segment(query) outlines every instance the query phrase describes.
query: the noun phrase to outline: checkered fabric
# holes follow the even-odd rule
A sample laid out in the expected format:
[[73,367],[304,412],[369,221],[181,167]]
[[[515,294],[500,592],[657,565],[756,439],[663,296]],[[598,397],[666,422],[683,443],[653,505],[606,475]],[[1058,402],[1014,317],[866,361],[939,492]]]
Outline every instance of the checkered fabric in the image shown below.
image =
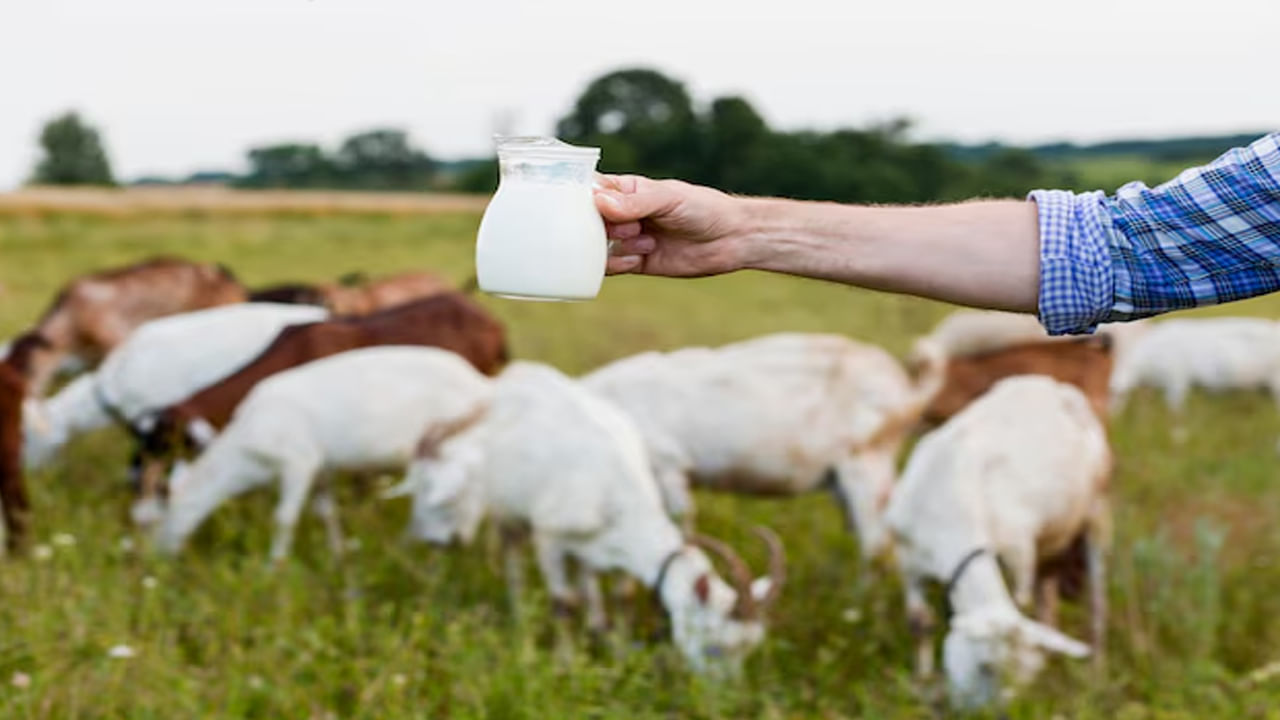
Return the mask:
[[1041,233],[1039,311],[1041,321],[1051,334],[1090,332],[1098,323],[1144,317],[1178,309],[1222,303],[1280,290],[1280,136],[1279,132],[1264,136],[1247,147],[1232,149],[1206,166],[1186,170],[1176,178],[1154,188],[1136,182],[1125,185],[1109,198],[1102,192],[1073,193],[1059,190],[1035,190],[1028,197],[1037,203]]

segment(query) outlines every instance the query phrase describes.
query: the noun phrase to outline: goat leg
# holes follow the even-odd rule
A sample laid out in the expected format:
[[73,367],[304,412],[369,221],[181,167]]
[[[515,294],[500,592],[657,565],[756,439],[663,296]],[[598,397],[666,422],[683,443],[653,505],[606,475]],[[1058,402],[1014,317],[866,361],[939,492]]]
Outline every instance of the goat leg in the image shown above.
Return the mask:
[[916,680],[922,682],[931,679],[934,673],[934,633],[936,626],[933,610],[929,605],[924,589],[923,578],[915,574],[906,577],[905,596],[909,627],[916,644]]
[[341,558],[345,550],[345,542],[333,489],[332,477],[326,473],[317,484],[312,503],[312,509],[324,524],[327,541],[333,558]]
[[1106,576],[1105,540],[1099,537],[1100,533],[1092,531],[1086,535],[1086,545],[1090,609],[1092,654],[1095,669],[1101,671],[1105,666],[1106,631],[1108,610]]

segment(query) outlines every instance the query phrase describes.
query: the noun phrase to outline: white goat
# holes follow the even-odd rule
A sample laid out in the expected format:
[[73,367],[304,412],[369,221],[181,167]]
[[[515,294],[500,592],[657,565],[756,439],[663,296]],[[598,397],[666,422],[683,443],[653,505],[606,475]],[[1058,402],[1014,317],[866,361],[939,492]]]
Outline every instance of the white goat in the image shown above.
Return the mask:
[[940,321],[928,335],[917,338],[911,357],[912,361],[922,359],[926,353],[925,344],[947,356],[970,356],[1021,344],[1052,340],[1034,315],[997,311],[973,310],[966,309],[952,312]]
[[47,401],[27,400],[24,406],[24,459],[29,468],[43,466],[73,436],[118,422],[135,429],[146,422],[146,412],[167,406],[239,368],[266,347],[285,326],[325,319],[328,311],[315,307],[266,303],[243,303],[165,317],[145,323],[109,354],[96,371],[80,376]]
[[[498,378],[491,407],[485,418],[473,428],[448,439],[425,440],[404,484],[389,495],[414,493],[410,535],[437,543],[472,540],[484,515],[530,528],[538,561],[553,600],[561,607],[587,601],[590,624],[598,628],[604,620],[596,572],[623,570],[652,589],[670,615],[674,641],[695,669],[732,670],[764,636],[763,612],[777,596],[784,572],[781,546],[771,532],[761,531],[771,550],[770,576],[753,581],[741,559],[721,543],[703,538],[687,543],[664,509],[639,433],[625,414],[550,367],[516,362]],[[720,579],[701,547],[723,556],[733,573],[734,587]],[[581,599],[567,578],[566,559],[571,556],[579,562]]]
[[583,377],[584,385],[625,409],[639,426],[669,511],[678,517],[692,512],[689,480],[714,489],[770,495],[791,495],[827,487],[834,491],[850,526],[858,532],[865,558],[875,556],[886,547],[880,515],[893,483],[897,450],[943,378],[940,366],[925,375],[916,388],[898,363],[882,349],[833,335],[778,334],[716,348],[690,348],[667,353],[645,353],[617,361]]
[[[415,446],[429,429],[473,421],[487,405],[492,383],[457,354],[436,348],[385,346],[350,351],[308,363],[265,379],[241,402],[230,423],[192,464],[177,463],[169,477],[170,499],[162,522],[155,531],[158,548],[176,553],[199,524],[225,500],[278,478],[280,486],[271,556],[277,562],[288,555],[296,522],[319,474],[339,470],[401,469],[412,459]],[[316,512],[324,519],[332,550],[339,553],[343,545],[327,478],[317,488]]]
[[1130,351],[1117,359],[1111,385],[1113,414],[1122,411],[1132,390],[1143,385],[1159,388],[1170,411],[1175,414],[1174,437],[1180,440],[1185,438],[1182,413],[1189,390],[1196,386],[1213,391],[1266,389],[1280,405],[1280,323],[1260,318],[1214,318],[1169,320],[1150,324],[1150,329],[1136,339]]
[[[928,335],[918,338],[911,357],[915,359],[923,354],[919,346],[926,343],[935,347],[945,355],[958,357],[980,354],[1017,345],[1061,339],[1070,340],[1073,336],[1049,336],[1034,315],[997,311],[961,309],[951,313],[940,321]],[[1111,336],[1113,343],[1113,356],[1118,359],[1126,353],[1132,345],[1150,326],[1144,319],[1135,321],[1101,324],[1095,332]]]
[[[886,513],[905,581],[907,609],[913,630],[918,633],[917,670],[923,678],[933,673],[932,616],[922,586],[927,579],[945,582],[952,615],[942,655],[952,701],[966,707],[988,704],[997,698],[1003,675],[1018,683],[1028,682],[1043,666],[1043,650],[1080,658],[1089,655],[1089,648],[1048,626],[1025,618],[1018,609],[1030,606],[1038,582],[1052,581],[1050,577],[1036,578],[1037,561],[1061,554],[1082,536],[1086,545],[1094,650],[1102,653],[1105,624],[1104,552],[1109,520],[1105,492],[1112,460],[1104,430],[1083,394],[1073,386],[1040,376],[1020,376],[1002,381],[935,432],[923,437],[909,460]],[[1042,584],[1042,620],[1050,622],[1056,611],[1056,587]],[[1012,599],[1002,579],[999,560],[1009,569],[1014,587]]]

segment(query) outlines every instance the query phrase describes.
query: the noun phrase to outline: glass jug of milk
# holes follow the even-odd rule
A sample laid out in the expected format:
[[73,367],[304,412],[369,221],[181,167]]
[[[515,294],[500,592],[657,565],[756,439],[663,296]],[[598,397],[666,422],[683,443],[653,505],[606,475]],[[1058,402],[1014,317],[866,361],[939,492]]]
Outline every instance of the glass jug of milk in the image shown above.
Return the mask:
[[607,257],[607,241],[603,221],[595,207],[592,190],[600,148],[577,147],[546,137],[499,137],[497,149],[500,172],[500,183],[484,214],[477,239],[476,264],[478,285],[483,291],[509,298],[556,301],[584,300],[596,297],[602,283]]

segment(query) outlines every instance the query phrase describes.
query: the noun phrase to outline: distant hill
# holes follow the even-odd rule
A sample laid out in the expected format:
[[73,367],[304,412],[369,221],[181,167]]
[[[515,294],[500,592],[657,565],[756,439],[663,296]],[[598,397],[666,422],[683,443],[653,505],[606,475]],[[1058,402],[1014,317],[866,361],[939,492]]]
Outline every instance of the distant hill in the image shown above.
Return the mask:
[[1177,161],[1194,162],[1210,159],[1231,148],[1248,144],[1268,131],[1257,132],[1216,136],[1199,136],[1154,140],[1119,140],[1094,144],[1056,143],[1025,147],[993,143],[974,145],[944,143],[940,145],[959,160],[980,162],[1003,151],[1011,149],[1026,149],[1044,160],[1061,161],[1115,157],[1140,157],[1155,161]]
[[179,178],[155,175],[139,177],[126,184],[135,186],[161,186],[184,185],[230,185],[238,176],[231,172],[219,170],[203,170],[192,173],[184,178]]
[[[1185,167],[1207,162],[1230,148],[1245,145],[1267,133],[1259,132],[1212,136],[1195,136],[1153,140],[1138,139],[1109,141],[1095,144],[1053,143],[1027,147],[994,142],[982,144],[935,143],[961,163],[979,164],[994,159],[999,164],[1001,154],[1010,151],[1027,151],[1041,161],[1048,175],[1035,182],[1077,189],[1113,189],[1127,181],[1136,179],[1154,184],[1172,177]],[[435,188],[475,192],[490,192],[496,178],[492,157],[435,160]],[[235,174],[218,170],[206,170],[183,177],[141,177],[127,184],[133,185],[233,185],[239,177]]]
[[[183,177],[152,175],[138,177],[124,183],[133,186],[175,186],[198,185],[234,185],[241,176],[231,172],[220,170],[202,170]],[[491,160],[487,158],[443,160],[436,161],[435,169],[442,181],[447,184],[474,170],[487,167]]]

